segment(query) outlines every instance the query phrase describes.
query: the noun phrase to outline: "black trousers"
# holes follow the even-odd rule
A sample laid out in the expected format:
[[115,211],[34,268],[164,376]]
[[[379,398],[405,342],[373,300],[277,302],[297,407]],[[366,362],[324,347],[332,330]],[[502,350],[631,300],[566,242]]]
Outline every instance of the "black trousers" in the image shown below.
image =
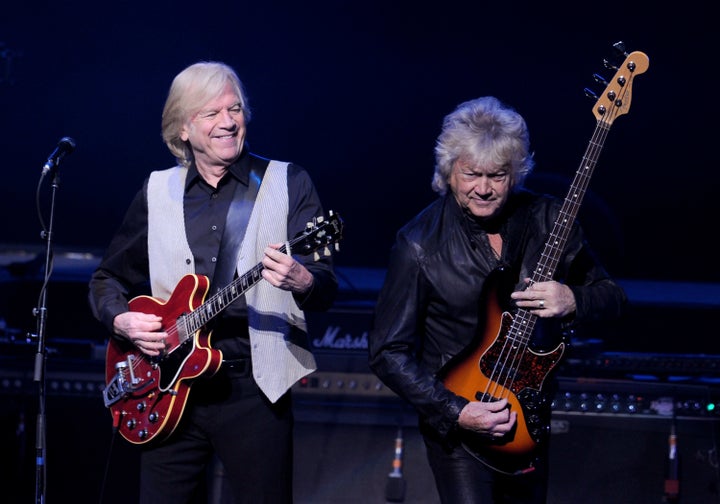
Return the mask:
[[431,435],[423,434],[429,464],[433,473],[442,504],[546,504],[548,475],[546,454],[541,460],[534,471],[525,474],[509,476],[493,470],[470,454],[461,446],[450,449]]
[[[259,390],[252,377],[246,372],[237,374],[222,370],[210,380],[199,380],[192,385],[189,399],[180,424],[171,437],[157,446],[149,446],[141,452],[140,504],[194,504],[207,502],[207,478],[209,465],[216,455],[222,464],[226,480],[232,490],[234,502],[240,504],[292,504],[293,446],[293,421],[290,392],[272,405]],[[223,495],[223,502],[229,502]]]

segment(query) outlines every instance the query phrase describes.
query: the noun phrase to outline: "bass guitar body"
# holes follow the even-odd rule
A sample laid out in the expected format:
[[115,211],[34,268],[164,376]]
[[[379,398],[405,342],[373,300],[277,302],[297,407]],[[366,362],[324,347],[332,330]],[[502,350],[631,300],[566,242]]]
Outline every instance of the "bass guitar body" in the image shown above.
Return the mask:
[[511,410],[517,412],[517,423],[513,430],[501,438],[492,438],[468,431],[461,432],[463,447],[474,456],[496,471],[507,474],[519,474],[534,470],[537,456],[544,447],[550,432],[550,397],[543,388],[548,376],[562,357],[565,346],[563,342],[550,352],[542,353],[528,348],[526,338],[513,333],[516,319],[510,312],[503,310],[502,302],[511,283],[509,270],[500,268],[494,271],[486,281],[486,287],[482,300],[486,316],[484,325],[474,343],[448,363],[440,373],[444,384],[447,388],[471,401],[491,402],[503,398],[507,399]]

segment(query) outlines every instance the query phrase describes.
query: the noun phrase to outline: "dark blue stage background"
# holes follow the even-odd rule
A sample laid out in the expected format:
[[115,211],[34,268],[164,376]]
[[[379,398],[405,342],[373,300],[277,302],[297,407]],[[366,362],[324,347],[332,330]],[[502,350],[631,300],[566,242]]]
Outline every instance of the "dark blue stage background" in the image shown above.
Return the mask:
[[40,245],[35,193],[41,167],[61,136],[74,137],[78,149],[63,162],[56,208],[54,245],[80,250],[104,248],[130,200],[148,172],[174,163],[160,138],[160,114],[170,80],[184,66],[203,59],[223,60],[236,68],[246,85],[254,115],[247,140],[261,155],[297,162],[310,170],[327,206],[342,214],[347,230],[338,259],[340,265],[383,268],[395,230],[434,197],[430,189],[434,144],[443,116],[464,100],[491,93],[516,107],[528,120],[537,166],[531,185],[564,196],[596,124],[584,87],[596,87],[591,74],[613,75],[601,65],[618,39],[649,56],[650,69],[635,80],[631,111],[614,122],[581,212],[585,227],[614,274],[622,278],[720,282],[715,249],[707,240],[717,227],[717,101],[712,69],[718,37],[706,3],[694,0],[670,7],[630,5],[635,3],[449,1],[437,3],[370,1],[356,2],[219,1],[210,3],[166,0],[146,2],[13,2],[0,8],[0,129],[3,183],[0,187],[1,242]]

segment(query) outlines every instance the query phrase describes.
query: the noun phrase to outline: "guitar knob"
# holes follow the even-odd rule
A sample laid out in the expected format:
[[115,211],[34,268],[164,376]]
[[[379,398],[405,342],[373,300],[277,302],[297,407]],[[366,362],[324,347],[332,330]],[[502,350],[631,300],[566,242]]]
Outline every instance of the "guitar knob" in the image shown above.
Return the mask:
[[142,429],[138,434],[139,439],[143,440],[147,438],[148,436],[148,432],[146,429]]
[[135,428],[137,424],[137,423],[135,419],[131,419],[126,422],[126,426],[128,430],[131,430]]
[[148,415],[148,419],[151,423],[155,423],[159,420],[159,416],[157,412],[153,412]]
[[146,409],[146,403],[144,402],[139,402],[136,406],[137,411],[142,412]]

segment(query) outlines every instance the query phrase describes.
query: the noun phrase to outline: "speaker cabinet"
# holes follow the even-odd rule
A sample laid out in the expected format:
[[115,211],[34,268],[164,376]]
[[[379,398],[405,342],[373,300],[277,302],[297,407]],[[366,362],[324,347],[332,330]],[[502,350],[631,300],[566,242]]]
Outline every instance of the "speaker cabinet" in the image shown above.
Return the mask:
[[[398,428],[381,424],[371,425],[301,421],[296,423],[295,438],[294,504],[358,504],[396,502],[419,504],[440,504],[433,478],[426,460],[423,441],[416,427],[403,427],[402,434],[401,478],[391,478],[398,436]],[[215,481],[211,485],[211,495],[210,504],[233,504],[231,493],[220,464],[216,460]]]
[[674,422],[677,438],[677,469],[679,484],[679,497],[677,501],[668,500],[665,490],[665,481],[672,472],[669,457],[669,438],[673,419],[659,416],[640,416],[554,413],[551,441],[551,466],[549,504],[656,504],[664,502],[678,502],[684,504],[720,504],[717,447],[718,419],[679,418]]
[[[718,462],[716,440],[720,430],[720,419],[679,418],[674,422],[677,441],[677,477],[679,484],[679,498],[672,502],[665,493],[666,480],[670,476],[669,441],[672,419],[660,416],[604,415],[588,413],[580,414],[553,413],[553,428],[550,443],[551,468],[549,485],[548,504],[654,504],[674,502],[681,504],[720,504]],[[297,504],[385,502],[384,490],[391,464],[396,429],[387,425],[359,425],[332,423],[300,423],[297,430],[296,443],[296,488]],[[404,476],[406,487],[405,502],[416,504],[438,504],[439,500],[425,455],[424,446],[417,429],[404,427]]]
[[[386,503],[388,485],[395,486],[398,482],[389,483],[398,432],[396,427],[384,425],[356,425],[332,423],[298,423],[296,427],[295,480],[295,504],[344,503],[351,504]],[[402,479],[404,503],[439,503],[436,491],[433,478],[425,456],[425,447],[417,428],[403,426]]]

